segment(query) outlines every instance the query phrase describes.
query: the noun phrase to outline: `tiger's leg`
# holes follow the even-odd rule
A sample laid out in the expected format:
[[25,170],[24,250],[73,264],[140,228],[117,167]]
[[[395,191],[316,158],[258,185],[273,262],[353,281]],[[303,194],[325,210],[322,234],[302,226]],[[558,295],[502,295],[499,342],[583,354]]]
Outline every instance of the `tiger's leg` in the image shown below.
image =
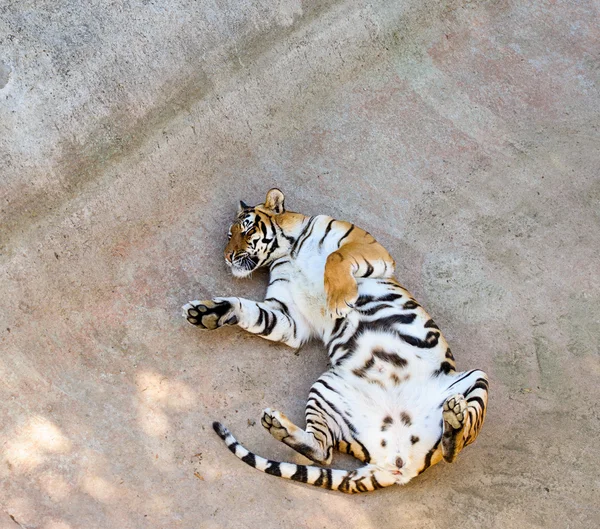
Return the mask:
[[484,422],[486,410],[488,390],[488,382],[486,374],[478,370],[466,373],[457,374],[458,379],[448,387],[457,392],[445,400],[442,407],[443,424],[442,451],[444,459],[448,462],[453,462],[463,448],[475,440]]
[[326,465],[330,464],[332,459],[333,437],[331,432],[325,422],[319,420],[318,425],[314,422],[307,419],[307,426],[305,431],[294,424],[281,412],[268,408],[263,411],[261,418],[261,424],[270,432],[273,437],[289,446],[301,454],[315,462],[321,464]]
[[229,298],[215,298],[211,300],[199,301],[193,301],[183,306],[183,314],[188,322],[203,329],[213,330],[225,325],[237,325],[251,333],[272,341],[282,342],[291,347],[297,348],[309,338],[309,333],[305,326],[295,319],[285,305],[281,302],[257,302],[241,298],[231,297]]
[[391,277],[394,271],[395,263],[387,251],[369,234],[358,228],[354,227],[351,235],[345,239],[350,241],[342,245],[339,249],[328,256],[326,263],[324,275],[324,284],[327,297],[327,303],[330,314],[340,317],[348,314],[358,297],[356,278],[363,277]]
[[365,463],[369,463],[371,458],[369,452],[359,439],[360,433],[354,422],[353,414],[347,401],[345,395],[355,391],[332,369],[321,376],[310,389],[306,407],[306,421],[315,431],[330,432],[332,436],[334,449],[350,455]]

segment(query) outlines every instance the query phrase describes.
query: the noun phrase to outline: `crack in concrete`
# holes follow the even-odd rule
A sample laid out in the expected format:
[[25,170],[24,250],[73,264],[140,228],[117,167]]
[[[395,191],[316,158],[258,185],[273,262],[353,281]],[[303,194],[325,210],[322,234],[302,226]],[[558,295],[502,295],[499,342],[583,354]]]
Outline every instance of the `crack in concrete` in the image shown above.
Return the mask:
[[10,512],[6,511],[5,512],[11,519],[14,523],[23,529],[27,529],[27,527],[21,524]]

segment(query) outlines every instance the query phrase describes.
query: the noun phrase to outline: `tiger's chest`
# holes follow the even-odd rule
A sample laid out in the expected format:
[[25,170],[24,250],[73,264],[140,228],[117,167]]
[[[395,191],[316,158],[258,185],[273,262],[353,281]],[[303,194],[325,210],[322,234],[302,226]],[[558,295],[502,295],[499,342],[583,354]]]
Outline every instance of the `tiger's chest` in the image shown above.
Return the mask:
[[289,287],[289,294],[295,308],[315,331],[321,332],[325,319],[329,319],[326,313],[326,298],[323,279],[326,260],[326,256],[319,253],[306,254],[295,260],[291,261],[288,267],[290,280]]

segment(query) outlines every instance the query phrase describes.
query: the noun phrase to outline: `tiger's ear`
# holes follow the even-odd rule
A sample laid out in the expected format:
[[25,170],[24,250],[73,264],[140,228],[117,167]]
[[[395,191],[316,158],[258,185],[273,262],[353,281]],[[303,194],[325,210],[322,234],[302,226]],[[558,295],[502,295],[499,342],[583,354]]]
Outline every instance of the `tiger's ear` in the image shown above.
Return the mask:
[[274,189],[269,190],[266,196],[264,207],[273,211],[278,214],[284,213],[285,210],[284,203],[285,198],[283,193],[277,188],[272,188]]
[[244,201],[240,201],[239,204],[237,214],[238,212],[238,216],[244,209],[250,208],[249,207]]

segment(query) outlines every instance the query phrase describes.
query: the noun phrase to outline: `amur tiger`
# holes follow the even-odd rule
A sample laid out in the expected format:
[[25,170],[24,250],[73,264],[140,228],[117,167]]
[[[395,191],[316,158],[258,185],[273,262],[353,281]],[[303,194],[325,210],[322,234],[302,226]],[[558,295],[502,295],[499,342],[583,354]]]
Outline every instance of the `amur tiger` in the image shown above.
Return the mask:
[[385,249],[367,232],[350,223],[323,215],[307,216],[285,210],[283,192],[271,188],[264,203],[251,208],[241,201],[237,217],[230,229],[224,259],[235,277],[246,277],[261,266],[270,268],[270,279],[265,300],[258,302],[236,297],[220,297],[204,301],[192,301],[183,307],[188,322],[203,329],[213,330],[225,325],[237,325],[248,332],[297,348],[312,338],[319,337],[328,350],[330,368],[311,386],[305,411],[306,428],[293,424],[282,412],[267,408],[262,412],[261,423],[274,437],[321,466],[331,463],[333,448],[348,453],[365,463],[360,469],[349,471],[278,462],[262,458],[243,447],[222,424],[215,422],[212,426],[228,447],[243,462],[265,473],[321,487],[351,493],[370,491],[395,484],[404,484],[442,459],[452,463],[463,448],[475,440],[484,422],[489,382],[484,371],[456,372],[454,357],[435,322],[392,276],[396,264]]

